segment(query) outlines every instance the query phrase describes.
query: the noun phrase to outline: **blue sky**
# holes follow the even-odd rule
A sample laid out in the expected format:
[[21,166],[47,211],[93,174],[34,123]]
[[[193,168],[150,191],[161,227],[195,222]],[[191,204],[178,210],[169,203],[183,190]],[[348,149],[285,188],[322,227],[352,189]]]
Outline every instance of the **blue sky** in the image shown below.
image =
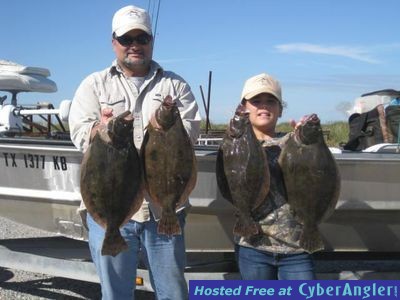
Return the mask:
[[[340,120],[347,120],[347,116],[337,108],[350,103],[363,93],[386,88],[400,89],[400,57],[399,18],[400,2],[396,0],[369,1],[361,0],[297,0],[200,0],[196,1],[180,0],[161,0],[154,53],[154,57],[165,69],[175,71],[188,81],[197,99],[203,116],[204,112],[199,86],[207,93],[209,71],[212,71],[210,120],[215,123],[224,123],[229,120],[239,100],[244,81],[249,77],[266,71],[280,81],[287,107],[284,111],[281,122],[299,118],[305,114],[318,113],[323,123]],[[0,33],[2,40],[0,47],[0,59],[10,60],[24,65],[48,68],[51,72],[51,79],[57,83],[58,91],[52,94],[34,94],[22,93],[19,97],[21,103],[34,103],[38,101],[51,101],[57,106],[62,99],[72,99],[75,91],[82,79],[92,72],[104,69],[111,64],[114,57],[111,45],[111,22],[114,12],[125,5],[133,4],[148,9],[152,13],[156,0],[114,1],[76,0],[65,1],[47,0],[28,1],[14,0],[1,3]]]

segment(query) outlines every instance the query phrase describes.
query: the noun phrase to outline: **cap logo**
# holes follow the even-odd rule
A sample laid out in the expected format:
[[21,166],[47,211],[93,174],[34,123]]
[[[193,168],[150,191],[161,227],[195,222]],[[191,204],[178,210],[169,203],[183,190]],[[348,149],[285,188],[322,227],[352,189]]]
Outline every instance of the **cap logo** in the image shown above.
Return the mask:
[[268,85],[268,79],[264,77],[262,77],[258,79],[259,83],[262,85]]
[[138,11],[132,10],[130,11],[129,11],[128,15],[130,16],[128,17],[133,17],[140,18],[140,13]]

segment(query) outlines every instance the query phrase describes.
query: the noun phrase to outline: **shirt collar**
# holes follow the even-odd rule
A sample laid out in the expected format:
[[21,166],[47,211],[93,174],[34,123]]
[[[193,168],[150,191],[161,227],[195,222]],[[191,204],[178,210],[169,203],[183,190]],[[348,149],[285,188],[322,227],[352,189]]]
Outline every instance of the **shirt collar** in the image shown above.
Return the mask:
[[[162,71],[163,71],[162,67],[156,62],[152,60],[150,66],[150,70],[148,74],[146,75],[145,79],[152,78],[157,72]],[[120,66],[118,65],[117,60],[114,60],[109,70],[109,73],[111,76],[123,74],[123,72]]]

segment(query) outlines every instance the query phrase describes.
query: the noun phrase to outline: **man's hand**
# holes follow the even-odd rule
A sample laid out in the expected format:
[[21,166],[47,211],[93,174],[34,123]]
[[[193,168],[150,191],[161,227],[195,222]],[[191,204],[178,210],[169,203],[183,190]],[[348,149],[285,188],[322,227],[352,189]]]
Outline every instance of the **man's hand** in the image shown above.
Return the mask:
[[104,108],[101,112],[101,119],[100,123],[106,125],[108,123],[109,119],[111,119],[113,116],[113,109],[111,108]]
[[96,123],[92,128],[90,136],[90,137],[91,142],[93,138],[100,129],[105,128],[110,119],[113,117],[113,109],[109,108],[104,108],[101,112],[101,117],[99,122],[96,122]]

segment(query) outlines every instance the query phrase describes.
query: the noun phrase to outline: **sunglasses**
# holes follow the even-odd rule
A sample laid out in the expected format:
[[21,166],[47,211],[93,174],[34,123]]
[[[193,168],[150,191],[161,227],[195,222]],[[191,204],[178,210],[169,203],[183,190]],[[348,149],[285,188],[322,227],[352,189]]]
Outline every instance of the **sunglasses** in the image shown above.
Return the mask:
[[123,35],[119,37],[116,37],[114,32],[114,39],[116,39],[120,45],[125,46],[123,47],[128,47],[132,45],[135,42],[140,45],[148,45],[152,38],[149,34],[143,33],[139,35],[134,37],[127,35]]

